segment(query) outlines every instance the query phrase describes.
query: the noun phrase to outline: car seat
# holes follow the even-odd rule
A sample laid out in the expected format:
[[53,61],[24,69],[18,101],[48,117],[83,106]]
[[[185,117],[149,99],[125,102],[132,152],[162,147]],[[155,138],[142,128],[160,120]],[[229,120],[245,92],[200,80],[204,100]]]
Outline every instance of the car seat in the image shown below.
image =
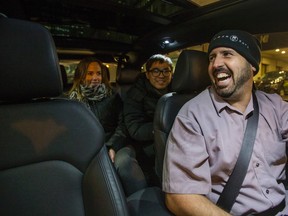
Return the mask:
[[68,83],[68,79],[66,70],[64,65],[60,64],[60,68],[62,81],[63,85],[63,92],[64,94],[68,92],[71,89],[72,85],[71,83]]
[[0,66],[0,132],[0,215],[11,216],[20,215],[24,216],[57,215],[65,216],[94,215],[117,215],[122,216],[129,215],[126,199],[116,174],[111,163],[104,145],[104,132],[101,125],[92,113],[82,103],[61,98],[53,99],[62,93],[61,73],[53,40],[49,32],[41,25],[30,22],[6,18],[0,18]]
[[117,71],[116,84],[116,88],[118,92],[122,99],[123,100],[125,100],[127,92],[134,84],[137,80],[141,72],[140,69],[138,70],[130,67],[120,68],[120,65]]
[[172,215],[167,209],[164,203],[164,195],[160,188],[146,188],[126,198],[123,191],[122,186],[109,157],[104,142],[104,130],[94,114],[83,104],[79,102],[59,97],[63,90],[60,68],[54,42],[50,33],[42,25],[26,21],[7,18],[0,18],[0,66],[0,168],[0,215],[11,216],[19,215],[24,216],[87,216],[91,215],[111,216]]
[[162,170],[164,157],[166,146],[166,141],[176,116],[181,107],[189,100],[194,97],[207,87],[210,85],[210,81],[209,76],[207,71],[208,67],[208,58],[206,53],[201,51],[189,50],[183,50],[179,56],[178,60],[177,60],[173,78],[171,82],[171,92],[164,95],[159,99],[156,107],[153,125],[154,127],[154,138],[156,159],[155,164],[156,173],[159,178],[160,182],[162,182]]

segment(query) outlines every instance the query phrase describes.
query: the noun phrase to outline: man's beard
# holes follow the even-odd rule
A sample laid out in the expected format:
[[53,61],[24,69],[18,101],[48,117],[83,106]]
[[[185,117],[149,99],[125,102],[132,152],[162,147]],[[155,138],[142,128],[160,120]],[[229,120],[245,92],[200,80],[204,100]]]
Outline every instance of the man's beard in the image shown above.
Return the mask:
[[[251,76],[252,76],[250,70],[250,65],[251,64],[247,63],[240,73],[242,73],[242,75],[238,77],[237,81],[233,75],[232,78],[234,84],[231,88],[227,89],[220,89],[215,86],[214,86],[218,95],[223,98],[229,98],[242,87],[243,87],[245,83],[249,80],[250,80]],[[231,72],[231,74],[232,74],[234,75],[235,74]]]

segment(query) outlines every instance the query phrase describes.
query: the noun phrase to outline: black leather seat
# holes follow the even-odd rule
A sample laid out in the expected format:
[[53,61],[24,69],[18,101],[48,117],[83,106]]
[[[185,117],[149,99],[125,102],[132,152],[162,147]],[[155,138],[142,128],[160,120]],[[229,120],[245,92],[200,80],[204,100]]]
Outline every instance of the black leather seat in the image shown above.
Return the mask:
[[142,71],[132,68],[128,67],[124,68],[120,68],[120,65],[117,71],[116,84],[116,88],[119,94],[123,100],[125,100],[127,91],[131,88],[131,87],[137,80],[141,72]]
[[162,172],[163,162],[165,151],[166,145],[166,141],[176,116],[181,107],[189,100],[194,97],[207,87],[210,85],[210,81],[209,76],[207,71],[208,67],[208,58],[206,53],[204,52],[192,50],[185,50],[181,52],[181,53],[177,61],[171,85],[172,93],[164,94],[158,101],[155,113],[154,120],[154,137],[156,157],[156,171],[161,183],[162,181]]
[[63,85],[63,91],[64,95],[66,92],[67,94],[70,89],[71,89],[72,85],[73,84],[68,83],[68,79],[65,67],[64,65],[60,64],[60,68],[62,81]]
[[58,215],[65,216],[104,215],[108,216],[115,215],[122,216],[129,215],[127,202],[117,176],[109,159],[104,143],[104,133],[103,128],[90,110],[80,103],[61,98],[53,99],[62,93],[62,87],[61,74],[53,40],[49,32],[42,26],[34,23],[6,18],[0,18],[0,66],[0,186],[0,215],[11,216],[19,215],[24,216]]
[[104,142],[104,131],[94,114],[81,103],[59,97],[63,89],[59,64],[54,43],[50,33],[41,25],[30,22],[6,18],[0,18],[0,66],[0,203],[0,215],[11,216],[19,215],[24,216],[90,216],[126,216],[130,215],[145,216],[171,215],[164,203],[164,195],[159,188],[148,188],[137,192],[126,198],[117,175],[108,155]]

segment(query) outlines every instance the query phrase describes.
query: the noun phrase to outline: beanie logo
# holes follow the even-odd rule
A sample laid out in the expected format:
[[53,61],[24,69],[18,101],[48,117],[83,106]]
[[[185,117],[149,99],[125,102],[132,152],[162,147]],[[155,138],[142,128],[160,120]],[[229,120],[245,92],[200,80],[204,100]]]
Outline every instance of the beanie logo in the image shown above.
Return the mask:
[[248,49],[249,49],[249,45],[243,41],[244,40],[239,39],[237,35],[220,35],[216,36],[214,39],[213,37],[213,41],[217,39],[228,39],[232,42],[237,42],[244,46]]
[[231,35],[230,38],[231,41],[236,42],[238,41],[238,37],[235,35]]
[[238,36],[234,35],[231,35],[230,38],[231,41],[234,42],[238,42],[244,46],[248,49],[249,49],[249,45],[240,39],[239,40]]

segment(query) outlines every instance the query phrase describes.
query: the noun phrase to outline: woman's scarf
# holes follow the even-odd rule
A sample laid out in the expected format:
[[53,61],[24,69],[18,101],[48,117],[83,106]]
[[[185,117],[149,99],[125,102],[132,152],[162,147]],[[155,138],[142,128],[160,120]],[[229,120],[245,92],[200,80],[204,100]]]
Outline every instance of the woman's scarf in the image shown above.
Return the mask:
[[103,82],[102,84],[92,87],[85,85],[85,86],[80,84],[80,94],[75,90],[71,92],[69,98],[72,99],[84,102],[85,104],[86,102],[87,106],[89,101],[93,101],[98,102],[107,97],[112,95],[112,91],[106,88],[105,84]]

